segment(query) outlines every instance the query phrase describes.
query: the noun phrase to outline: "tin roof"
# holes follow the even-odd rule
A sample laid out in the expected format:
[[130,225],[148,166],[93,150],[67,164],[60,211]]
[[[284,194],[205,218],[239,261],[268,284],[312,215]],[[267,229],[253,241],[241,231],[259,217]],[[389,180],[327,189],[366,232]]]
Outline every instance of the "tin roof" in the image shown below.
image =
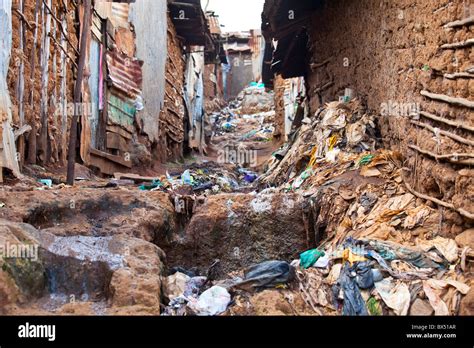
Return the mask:
[[221,35],[222,32],[221,31],[220,24],[218,18],[218,16],[213,12],[209,11],[206,13],[206,17],[207,19],[209,24],[209,28],[212,35]]

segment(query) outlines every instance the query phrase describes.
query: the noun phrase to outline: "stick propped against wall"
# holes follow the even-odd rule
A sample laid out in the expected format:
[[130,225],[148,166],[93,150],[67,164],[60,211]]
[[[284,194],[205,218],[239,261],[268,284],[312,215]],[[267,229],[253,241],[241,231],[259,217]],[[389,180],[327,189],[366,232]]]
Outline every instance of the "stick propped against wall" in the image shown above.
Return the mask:
[[464,98],[452,97],[441,94],[437,94],[424,90],[423,89],[420,93],[424,96],[430,99],[439,101],[458,106],[467,107],[473,109],[474,107],[474,102]]
[[[74,102],[76,105],[81,102],[82,88],[86,59],[87,47],[87,36],[90,31],[91,25],[91,0],[84,0],[84,11],[80,42],[80,52],[79,56],[77,77],[75,82],[74,95]],[[78,130],[79,114],[75,113],[72,120],[69,135],[68,157],[67,168],[67,184],[72,186],[74,183],[76,153],[77,131]]]
[[472,16],[462,20],[458,20],[451,22],[448,23],[443,26],[446,29],[459,27],[466,26],[473,24],[474,24],[474,16]]

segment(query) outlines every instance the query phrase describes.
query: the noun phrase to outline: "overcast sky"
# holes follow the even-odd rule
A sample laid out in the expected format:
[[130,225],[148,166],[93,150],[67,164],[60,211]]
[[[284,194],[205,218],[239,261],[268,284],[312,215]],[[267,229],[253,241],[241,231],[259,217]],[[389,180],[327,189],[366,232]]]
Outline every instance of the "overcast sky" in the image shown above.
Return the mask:
[[[223,31],[238,31],[254,29],[259,29],[261,26],[261,15],[263,8],[264,0],[209,0],[209,5],[206,10],[214,10],[218,16],[219,14],[219,23],[226,26],[220,29]],[[208,0],[201,0],[203,11],[206,7]]]

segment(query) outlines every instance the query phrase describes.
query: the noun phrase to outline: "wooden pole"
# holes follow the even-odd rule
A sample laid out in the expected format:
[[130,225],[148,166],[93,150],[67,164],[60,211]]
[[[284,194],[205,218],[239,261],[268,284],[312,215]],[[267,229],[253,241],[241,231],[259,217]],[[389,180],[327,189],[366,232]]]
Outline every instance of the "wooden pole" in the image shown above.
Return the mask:
[[[17,83],[17,100],[18,100],[20,128],[24,125],[25,121],[24,108],[24,63],[23,59],[21,59]],[[20,21],[19,32],[20,45],[19,49],[23,52],[25,52],[26,42],[26,26],[24,21]],[[24,154],[25,146],[24,137],[20,136],[18,143],[19,160],[20,168],[24,163]],[[24,12],[24,0],[20,0],[19,5],[20,12]]]
[[[48,94],[50,72],[49,71],[51,53],[50,48],[51,14],[45,10],[43,5],[44,20],[43,23],[43,30],[42,35],[43,39],[41,51],[41,66],[42,70],[41,75],[41,110],[40,114],[41,118],[41,123],[39,147],[40,159],[43,165],[49,163],[48,144],[48,131],[49,125],[48,121],[49,115],[49,92]],[[51,5],[52,0],[48,0]]]
[[[68,57],[67,50],[67,44],[65,36],[63,30],[60,33],[61,57],[60,74],[61,78],[60,85],[60,93],[61,115],[61,141],[60,146],[62,150],[61,155],[60,162],[62,166],[66,165],[67,161],[67,154],[66,150],[68,141],[67,134],[68,123],[67,110],[67,62]],[[64,0],[64,12],[62,12],[62,22],[63,29],[64,27],[67,33],[67,0]],[[74,60],[70,60],[71,63],[75,63]]]
[[37,131],[36,126],[36,122],[34,102],[34,92],[35,88],[34,84],[35,78],[35,61],[37,49],[38,39],[39,16],[40,6],[40,0],[37,0],[35,8],[35,23],[34,36],[33,47],[31,55],[30,68],[30,100],[29,100],[31,111],[31,125],[32,129],[29,134],[28,141],[28,158],[27,162],[30,164],[36,164],[37,152],[37,146],[36,135]]
[[[80,48],[77,77],[74,90],[74,106],[81,102],[82,80],[83,82],[84,70],[86,61],[87,41],[87,36],[91,28],[91,0],[83,0],[84,7],[83,22],[81,35]],[[71,125],[69,137],[68,157],[67,174],[67,185],[74,185],[74,176],[75,172],[74,170],[76,155],[76,145],[79,116],[76,111],[76,110],[81,108],[74,107],[74,114]]]

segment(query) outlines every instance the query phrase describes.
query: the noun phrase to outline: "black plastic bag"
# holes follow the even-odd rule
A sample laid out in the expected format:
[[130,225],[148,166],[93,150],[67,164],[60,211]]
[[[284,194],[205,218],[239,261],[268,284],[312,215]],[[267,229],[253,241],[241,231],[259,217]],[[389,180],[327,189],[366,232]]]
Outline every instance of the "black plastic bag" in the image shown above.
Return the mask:
[[335,305],[336,308],[338,308],[339,303],[338,299],[341,288],[343,292],[343,307],[342,314],[348,316],[357,316],[368,315],[368,314],[365,302],[362,297],[356,280],[356,275],[352,275],[353,269],[349,264],[346,264],[341,272],[338,282],[334,285],[332,289]]
[[256,289],[263,288],[269,288],[277,286],[277,285],[286,283],[294,279],[295,275],[295,270],[290,264],[284,261],[278,261],[274,260],[260,263],[249,267],[245,272],[244,280],[235,285],[235,287],[247,289],[256,288]]

